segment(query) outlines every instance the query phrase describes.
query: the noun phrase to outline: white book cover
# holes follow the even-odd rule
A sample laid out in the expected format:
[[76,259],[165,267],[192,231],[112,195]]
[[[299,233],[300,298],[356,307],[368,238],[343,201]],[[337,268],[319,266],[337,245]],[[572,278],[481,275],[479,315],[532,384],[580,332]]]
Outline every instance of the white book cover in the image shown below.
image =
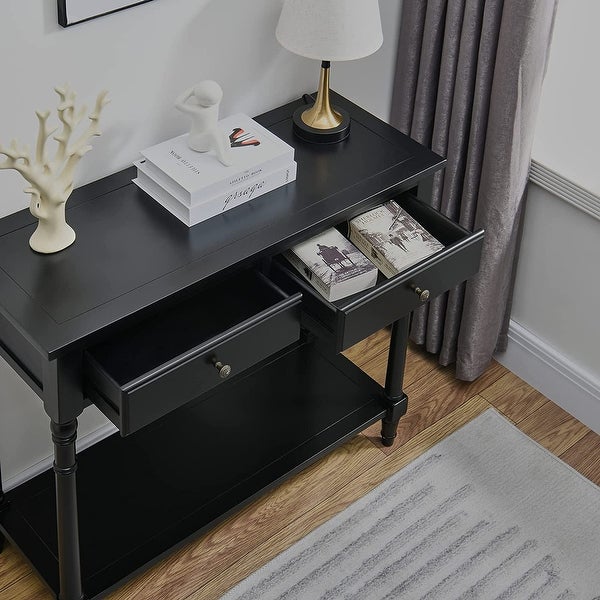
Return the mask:
[[285,253],[286,258],[305,279],[310,282],[317,291],[330,301],[338,300],[374,286],[377,280],[378,271],[375,265],[367,258],[346,238],[336,229],[332,228],[293,247]]
[[138,168],[138,176],[133,181],[150,196],[189,227],[197,224],[291,182],[295,179],[297,167],[295,162],[290,163],[287,167],[265,175],[228,191],[219,194],[207,201],[190,207],[185,204],[174,194],[169,189],[164,187],[144,170],[145,164],[142,160],[135,163]]
[[151,179],[140,172],[137,177],[132,180],[138,187],[186,225],[192,227],[189,216],[189,212],[184,205],[179,202]]
[[394,201],[390,201],[350,220],[350,238],[380,269],[388,279],[430,255],[445,247],[417,221]]
[[294,158],[294,149],[248,116],[243,114],[236,114],[223,119],[217,124],[229,140],[233,165],[225,166],[216,157],[213,151],[202,153],[190,149],[187,144],[187,133],[140,151],[142,155],[165,178],[170,178],[174,184],[180,188],[179,195],[185,199],[186,203],[192,204],[212,197],[218,193],[234,187],[290,164]]

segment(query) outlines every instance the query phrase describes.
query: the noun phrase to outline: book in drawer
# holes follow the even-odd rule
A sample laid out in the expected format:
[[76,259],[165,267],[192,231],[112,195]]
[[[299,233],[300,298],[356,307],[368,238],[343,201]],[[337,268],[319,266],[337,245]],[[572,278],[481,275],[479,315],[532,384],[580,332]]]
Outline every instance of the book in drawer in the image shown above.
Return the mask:
[[301,295],[285,293],[257,271],[248,271],[235,276],[122,332],[87,351],[84,358],[85,388],[87,396],[116,424],[123,436],[129,434],[183,405],[297,340],[300,334],[298,312]]

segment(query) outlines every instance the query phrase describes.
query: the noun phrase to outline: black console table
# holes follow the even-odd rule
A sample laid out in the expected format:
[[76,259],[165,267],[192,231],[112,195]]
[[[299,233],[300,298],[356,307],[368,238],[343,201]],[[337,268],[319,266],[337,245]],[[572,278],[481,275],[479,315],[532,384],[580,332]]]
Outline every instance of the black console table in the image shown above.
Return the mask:
[[[56,255],[40,256],[29,249],[28,241],[36,222],[26,210],[0,220],[0,353],[39,396],[49,417],[55,452],[54,468],[3,495],[0,488],[0,543],[9,538],[60,600],[98,599],[187,539],[200,533],[381,418],[383,443],[390,445],[407,404],[402,384],[410,312],[425,299],[421,289],[435,296],[477,272],[484,232],[469,233],[427,205],[432,173],[444,166],[444,160],[338,95],[334,101],[352,115],[352,133],[346,141],[332,145],[311,145],[292,136],[292,115],[300,100],[266,113],[257,119],[296,149],[297,181],[189,229],[132,184],[133,168],[75,190],[68,204],[68,220],[79,236],[74,245]],[[394,197],[446,247],[392,279],[381,279],[375,288],[332,304],[323,299],[277,256],[288,247],[331,226],[343,227],[347,219]],[[393,327],[386,383],[384,390],[341,355],[341,351],[390,323]],[[88,404],[96,404],[121,431],[76,455],[77,418]]]

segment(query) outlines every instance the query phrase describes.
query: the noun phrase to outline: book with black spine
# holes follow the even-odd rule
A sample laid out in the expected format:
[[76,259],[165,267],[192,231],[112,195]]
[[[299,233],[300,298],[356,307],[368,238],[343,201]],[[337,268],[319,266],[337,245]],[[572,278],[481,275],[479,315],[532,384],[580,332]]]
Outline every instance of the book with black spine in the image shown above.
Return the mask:
[[350,220],[349,225],[349,238],[381,271],[386,277],[390,278],[445,247],[396,202],[392,200],[385,203]]
[[378,273],[376,266],[336,229],[332,228],[293,247],[284,253],[285,257],[296,270],[324,297],[330,301],[338,300],[372,287],[376,284]]

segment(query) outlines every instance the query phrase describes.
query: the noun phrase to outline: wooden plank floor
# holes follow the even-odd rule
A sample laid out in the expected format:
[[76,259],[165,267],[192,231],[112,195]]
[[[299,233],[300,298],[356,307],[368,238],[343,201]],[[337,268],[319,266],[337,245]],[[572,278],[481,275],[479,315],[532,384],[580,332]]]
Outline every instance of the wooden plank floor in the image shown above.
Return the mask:
[[[379,440],[379,424],[374,425],[328,456],[266,495],[194,542],[181,549],[110,596],[110,600],[216,600],[228,589],[316,527],[368,492],[388,477],[452,432],[490,407],[494,407],[530,436],[600,486],[600,437],[494,361],[477,381],[470,383],[455,381],[451,368],[438,367],[435,358],[411,347],[406,367],[405,390],[409,397],[409,411],[401,421],[396,442],[391,448],[383,448]],[[0,600],[51,600],[51,596],[14,549],[8,546],[0,556]],[[380,383],[384,383],[389,341],[389,332],[382,330],[346,352],[347,356]]]

